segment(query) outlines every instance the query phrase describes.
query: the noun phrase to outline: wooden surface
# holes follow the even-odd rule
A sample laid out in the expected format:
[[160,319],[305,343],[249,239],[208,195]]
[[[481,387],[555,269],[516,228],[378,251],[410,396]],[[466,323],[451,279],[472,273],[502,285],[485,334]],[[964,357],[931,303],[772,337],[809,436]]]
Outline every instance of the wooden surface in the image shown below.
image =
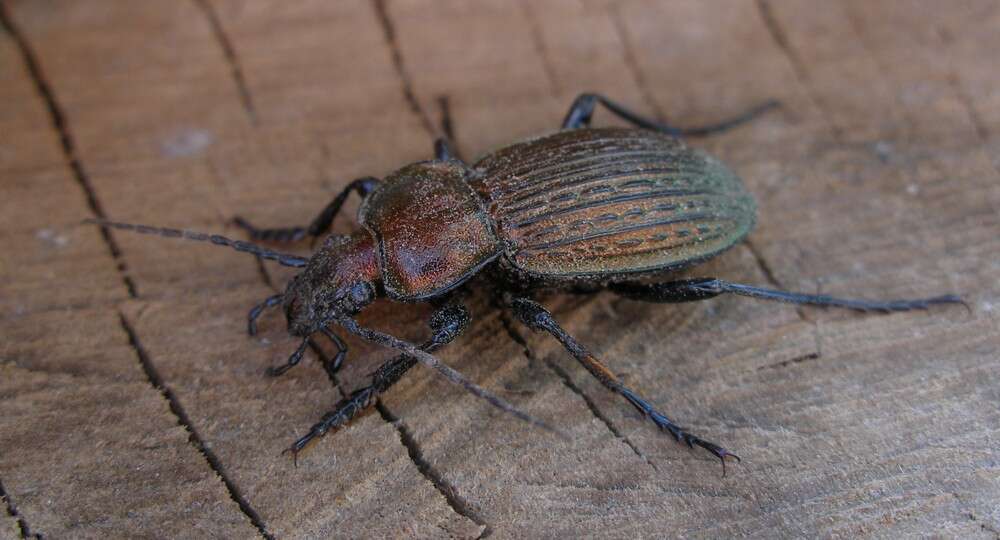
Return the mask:
[[[0,36],[0,333],[0,475],[7,512],[0,512],[0,537],[457,537],[870,536],[923,535],[992,538],[1000,536],[1000,172],[1000,103],[996,51],[1000,50],[1000,4],[994,1],[713,1],[279,2],[229,0],[161,1],[7,1]],[[882,298],[962,293],[971,307],[882,316],[795,308],[736,297],[678,306],[638,304],[607,295],[545,300],[563,323],[631,384],[683,424],[743,455],[724,479],[716,460],[672,442],[598,385],[551,340],[514,325],[528,346],[517,345],[483,294],[473,299],[474,328],[440,356],[481,384],[573,435],[568,443],[500,415],[419,367],[384,398],[378,410],[313,446],[295,466],[280,452],[389,354],[355,341],[337,389],[312,359],[277,380],[262,375],[295,347],[277,314],[266,316],[258,340],[244,336],[245,310],[283,284],[290,274],[227,250],[118,233],[105,237],[79,220],[94,216],[240,234],[226,224],[237,213],[267,225],[303,224],[350,179],[426,158],[445,105],[461,151],[470,156],[556,126],[576,92],[598,90],[642,111],[688,125],[710,122],[771,97],[785,108],[729,134],[697,142],[737,169],[760,202],[760,223],[749,240],[696,273],[811,292]],[[412,339],[425,335],[425,307],[378,304],[363,321]],[[348,230],[356,200],[336,229]]]

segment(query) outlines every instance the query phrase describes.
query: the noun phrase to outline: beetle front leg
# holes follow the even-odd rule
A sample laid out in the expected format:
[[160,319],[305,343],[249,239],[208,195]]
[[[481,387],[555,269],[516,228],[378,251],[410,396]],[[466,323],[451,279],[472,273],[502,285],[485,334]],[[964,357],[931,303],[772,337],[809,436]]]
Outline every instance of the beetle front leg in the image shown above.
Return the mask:
[[283,296],[282,294],[276,294],[269,297],[262,302],[256,305],[249,311],[247,319],[247,331],[250,336],[256,335],[257,331],[257,320],[264,310],[275,306],[281,303]]
[[622,396],[660,428],[671,433],[677,441],[685,443],[690,447],[698,446],[704,448],[721,460],[724,474],[727,456],[739,461],[739,457],[719,445],[705,440],[686,431],[660,412],[633,390],[627,387],[605,366],[561,327],[544,307],[530,299],[519,298],[510,303],[514,314],[525,324],[534,330],[544,330],[554,337],[596,378],[608,389]]
[[308,236],[315,238],[329,231],[333,221],[351,192],[357,192],[362,198],[368,195],[378,184],[379,180],[373,177],[362,177],[351,182],[332,200],[308,226],[260,229],[252,225],[240,216],[233,217],[233,223],[239,227],[247,231],[253,240],[281,242],[295,242]]
[[770,100],[754,107],[736,116],[711,125],[697,127],[683,128],[673,126],[642,116],[599,94],[587,93],[578,96],[571,106],[562,124],[562,129],[574,129],[589,126],[596,106],[598,102],[615,115],[639,127],[679,137],[684,136],[703,136],[720,133],[750,121],[768,110],[776,107],[780,104],[774,100]]
[[825,295],[813,295],[769,289],[729,282],[715,278],[697,278],[650,284],[634,282],[611,283],[608,287],[610,291],[627,298],[656,303],[674,303],[704,300],[726,293],[796,304],[804,304],[825,307],[837,307],[866,312],[873,311],[886,313],[897,311],[922,310],[937,304],[960,304],[969,307],[960,297],[952,294],[920,299],[877,301],[838,298]]
[[[324,328],[319,331],[327,336],[337,349],[338,351],[334,358],[330,360],[324,359],[323,366],[328,375],[333,378],[341,367],[348,351],[347,347],[341,338],[330,330]],[[285,363],[276,366],[268,367],[265,372],[267,375],[275,377],[282,375],[300,363],[304,355],[306,347],[312,344],[311,338],[307,338],[302,341],[297,349],[293,352]]]
[[[376,398],[401,379],[404,374],[417,363],[417,359],[404,354],[390,359],[377,369],[370,385],[356,390],[337,404],[334,409],[325,415],[321,421],[312,426],[307,434],[294,442],[286,451],[291,452],[296,459],[300,451],[314,439],[345,425],[352,419],[375,403]],[[467,328],[471,318],[466,308],[460,305],[449,305],[438,310],[432,315],[429,324],[433,331],[432,336],[419,348],[424,351],[431,352],[451,342]]]

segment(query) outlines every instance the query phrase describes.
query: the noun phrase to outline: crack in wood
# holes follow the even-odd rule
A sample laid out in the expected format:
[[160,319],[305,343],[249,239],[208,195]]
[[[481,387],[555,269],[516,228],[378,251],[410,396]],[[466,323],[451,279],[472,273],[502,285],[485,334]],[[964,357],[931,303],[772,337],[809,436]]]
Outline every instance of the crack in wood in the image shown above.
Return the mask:
[[263,259],[259,256],[255,256],[256,266],[259,276],[264,284],[270,289],[275,292],[280,292],[275,286],[268,270],[267,269]]
[[[543,363],[560,378],[561,382],[572,392],[579,396],[585,403],[593,416],[600,420],[611,433],[629,447],[635,455],[644,460],[653,470],[658,472],[658,468],[652,460],[647,456],[626,436],[620,430],[608,416],[604,414],[590,396],[574,383],[568,373],[552,361],[544,359]],[[527,341],[513,326],[505,315],[501,314],[500,319],[503,327],[510,338],[523,347],[523,355],[533,364],[538,363],[538,359],[528,345]]]
[[210,0],[194,0],[195,4],[200,8],[209,22],[212,32],[222,49],[237,87],[243,107],[254,125],[259,122],[253,100],[244,76],[240,61],[232,42],[229,38],[213,5]]
[[519,4],[527,22],[532,39],[534,49],[538,56],[550,87],[550,93],[555,96],[559,95],[561,90],[556,75],[555,70],[543,39],[542,29],[534,12],[530,7],[532,0],[523,1]]
[[793,364],[801,363],[806,361],[819,359],[822,356],[817,351],[803,355],[801,355],[791,359],[758,367],[758,371],[766,369],[786,367]]
[[18,528],[20,538],[25,539],[42,539],[43,535],[39,533],[32,533],[30,528],[25,518],[21,515],[11,497],[7,492],[1,480],[0,481],[0,497],[4,502],[7,514],[16,521]]
[[989,131],[979,113],[976,109],[972,99],[959,80],[957,74],[953,72],[948,75],[949,82],[958,99],[966,111],[977,135],[984,146],[988,143],[989,137]]
[[823,117],[824,121],[831,130],[835,141],[842,141],[842,131],[833,121],[824,100],[814,94],[812,82],[805,64],[792,45],[783,27],[775,16],[771,6],[769,0],[757,0],[756,4],[763,23],[772,39],[788,60],[798,83],[805,91],[807,96],[815,105]]
[[[854,11],[851,4],[845,3],[843,6],[844,13],[849,25],[854,33],[857,40],[861,45],[866,55],[870,58],[877,69],[879,76],[886,85],[886,88],[892,90],[893,86],[889,84],[884,74],[889,71],[888,66],[885,65],[870,43],[863,19],[858,17]],[[891,92],[892,99],[891,100],[900,111],[902,120],[907,124],[907,134],[911,136],[917,132],[916,124],[909,111],[906,107],[900,107],[900,99],[898,90]]]
[[433,138],[436,134],[433,125],[428,115],[419,102],[414,92],[412,80],[403,60],[401,50],[398,44],[394,25],[388,11],[387,0],[374,0],[375,11],[391,54],[392,61],[396,72],[401,81],[402,89],[404,97],[414,115],[416,115],[425,131]]
[[449,95],[440,95],[437,100],[441,114],[440,121],[440,128],[442,132],[451,146],[453,156],[461,161],[464,161],[463,156],[464,155],[458,143],[451,111]]
[[[746,237],[743,241],[753,258],[764,277],[771,286],[777,289],[787,290],[778,279],[767,260],[752,240]],[[806,315],[805,309],[801,306],[795,306],[795,313],[799,316],[799,320],[813,324],[816,334],[817,352],[814,354],[819,354],[819,344],[818,323]]]
[[268,540],[273,540],[274,536],[268,532],[265,524],[258,513],[254,510],[235,484],[229,477],[220,460],[208,446],[200,435],[175,394],[164,382],[161,376],[156,369],[148,353],[140,341],[137,333],[123,312],[119,312],[120,323],[122,328],[128,337],[130,346],[134,349],[142,369],[148,381],[162,396],[167,402],[170,410],[179,423],[188,433],[188,441],[203,457],[213,471],[223,483],[230,497],[238,506],[240,510],[251,522],[261,536]]
[[[0,23],[13,39],[20,53],[25,67],[35,87],[37,93],[45,105],[53,127],[57,132],[64,158],[71,171],[74,178],[84,192],[87,205],[93,216],[102,219],[107,219],[90,179],[77,154],[74,140],[69,128],[65,114],[58,102],[33,49],[25,36],[13,19],[5,3],[0,0]],[[127,268],[120,249],[109,229],[101,227],[100,233],[114,261],[130,297],[135,298],[139,295],[136,285],[127,272]]]
[[638,494],[643,493],[670,496],[716,498],[735,497],[746,500],[750,498],[745,494],[732,492],[720,487],[695,486],[690,484],[678,486],[664,486],[658,483],[646,483],[639,485],[618,484],[605,486],[588,484],[577,482],[554,482],[550,483],[534,481],[524,481],[523,485],[549,489],[576,490],[613,494],[618,493]]
[[561,379],[563,384],[570,390],[582,398],[594,416],[602,422],[614,436],[624,442],[633,452],[637,456],[645,461],[653,470],[658,472],[659,470],[655,463],[638,448],[627,436],[623,435],[621,431],[614,423],[611,419],[604,414],[590,396],[574,383],[568,373],[559,366],[546,358],[545,365],[555,373]]
[[754,259],[759,269],[760,269],[768,283],[772,286],[779,289],[785,289],[781,283],[777,278],[771,267],[753,241],[748,238],[743,241],[744,242]]
[[[972,97],[961,82],[959,75],[955,71],[948,73],[948,80],[961,104],[965,108],[976,133],[980,141],[984,148],[988,148],[990,133],[986,123],[976,108]],[[1000,169],[992,156],[987,151],[986,160],[995,176],[1000,177]],[[953,39],[942,35],[942,40],[950,45]],[[937,28],[939,34],[945,34],[945,29]]]
[[[14,22],[4,3],[0,1],[0,22],[14,40],[22,56],[23,61],[39,95],[45,104],[54,128],[58,133],[64,156],[77,182],[84,192],[88,206],[94,216],[103,219],[108,219],[96,192],[76,151],[75,143],[64,114],[34,52],[27,39]],[[236,502],[241,512],[246,515],[262,537],[269,540],[274,538],[267,530],[259,515],[249,504],[226,474],[224,468],[218,458],[206,445],[194,427],[176,396],[164,383],[141,344],[137,334],[123,313],[119,312],[120,323],[126,333],[149,383],[167,400],[169,408],[179,422],[189,433],[189,441],[205,459],[209,466],[222,481],[232,500]],[[130,297],[138,298],[137,284],[128,275],[122,252],[108,228],[100,228],[101,233]]]
[[415,465],[422,476],[426,478],[445,499],[448,505],[458,514],[485,528],[478,538],[485,538],[492,534],[492,528],[472,506],[460,496],[456,487],[441,475],[425,457],[418,443],[404,421],[393,414],[378,398],[374,406],[384,421],[395,427],[401,443],[405,448],[411,460]]
[[629,70],[644,102],[651,108],[655,119],[661,123],[665,120],[663,112],[650,91],[642,71],[639,67],[633,46],[620,11],[617,5],[610,5],[608,11],[616,33],[622,45],[624,63]]

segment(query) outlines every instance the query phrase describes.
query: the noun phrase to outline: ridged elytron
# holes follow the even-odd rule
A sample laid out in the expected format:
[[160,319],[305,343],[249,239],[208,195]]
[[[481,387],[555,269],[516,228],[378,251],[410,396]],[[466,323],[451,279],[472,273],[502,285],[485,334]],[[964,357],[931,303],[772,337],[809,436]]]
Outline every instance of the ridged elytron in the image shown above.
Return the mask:
[[[304,339],[285,364],[268,371],[277,376],[301,361],[310,336],[323,332],[340,350],[326,368],[334,374],[343,360],[347,347],[329,327],[335,324],[367,340],[403,351],[376,370],[370,384],[353,392],[288,448],[295,456],[309,441],[343,425],[368,407],[419,361],[501,409],[542,427],[551,428],[473,383],[429,353],[455,339],[470,322],[457,293],[477,274],[488,273],[505,306],[528,327],[550,333],[605,387],[623,397],[654,423],[688,446],[704,448],[725,463],[734,453],[685,430],[624,384],[604,364],[568,333],[529,295],[542,289],[606,289],[628,298],[651,302],[683,302],[703,300],[727,293],[783,302],[884,312],[923,309],[932,304],[962,303],[956,295],[878,302],[779,291],[708,278],[662,281],[667,274],[718,255],[744,238],[755,224],[756,204],[738,177],[718,160],[681,142],[684,135],[705,135],[736,127],[775,105],[769,102],[727,121],[703,128],[679,129],[640,116],[601,95],[583,94],[573,102],[560,131],[503,147],[470,165],[455,156],[444,138],[435,143],[435,159],[406,165],[381,181],[367,176],[349,183],[306,228],[258,229],[241,219],[234,220],[256,240],[290,242],[327,233],[340,208],[352,191],[364,197],[358,214],[359,228],[349,236],[331,235],[310,258],[280,253],[246,242],[195,232],[95,220],[102,226],[212,242],[302,269],[283,293],[266,299],[249,312],[248,331],[253,336],[262,310],[279,304],[284,307],[289,333]],[[439,307],[429,320],[433,335],[420,347],[358,324],[353,317],[378,296],[401,302],[433,302]],[[598,103],[636,128],[591,128],[591,117]]]

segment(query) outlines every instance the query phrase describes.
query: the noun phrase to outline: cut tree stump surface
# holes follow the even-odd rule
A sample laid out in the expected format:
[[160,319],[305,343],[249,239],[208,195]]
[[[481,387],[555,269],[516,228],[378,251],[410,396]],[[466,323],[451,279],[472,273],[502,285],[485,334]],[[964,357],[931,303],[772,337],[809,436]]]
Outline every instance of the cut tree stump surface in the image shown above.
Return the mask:
[[[7,513],[0,513],[0,537],[433,537],[894,536],[898,534],[993,538],[1000,536],[1000,73],[1000,5],[990,0],[942,4],[929,1],[442,2],[422,0],[283,3],[243,0],[39,2],[3,1],[0,41],[0,319],[0,478]],[[812,292],[879,299],[960,292],[970,305],[886,316],[817,310],[731,297],[687,305],[644,305],[609,295],[546,297],[546,306],[625,380],[681,423],[743,456],[723,478],[717,459],[674,443],[592,379],[550,337],[531,333],[492,307],[486,286],[470,299],[475,325],[441,356],[475,381],[572,435],[568,442],[510,419],[418,367],[383,398],[375,411],[311,446],[296,466],[281,451],[391,354],[352,339],[345,369],[333,383],[311,359],[276,380],[262,375],[295,347],[279,314],[265,315],[258,338],[245,337],[245,309],[282,287],[291,273],[228,250],[97,229],[79,222],[93,216],[241,235],[227,223],[236,214],[270,226],[303,224],[351,179],[426,158],[444,119],[467,157],[556,127],[576,93],[597,90],[645,113],[688,125],[710,122],[774,97],[784,108],[722,136],[692,141],[734,166],[760,203],[759,225],[748,241],[689,274]],[[364,313],[363,322],[414,340],[425,336],[428,307],[378,304]],[[349,231],[356,201],[335,228]],[[597,124],[617,123],[598,112]]]

